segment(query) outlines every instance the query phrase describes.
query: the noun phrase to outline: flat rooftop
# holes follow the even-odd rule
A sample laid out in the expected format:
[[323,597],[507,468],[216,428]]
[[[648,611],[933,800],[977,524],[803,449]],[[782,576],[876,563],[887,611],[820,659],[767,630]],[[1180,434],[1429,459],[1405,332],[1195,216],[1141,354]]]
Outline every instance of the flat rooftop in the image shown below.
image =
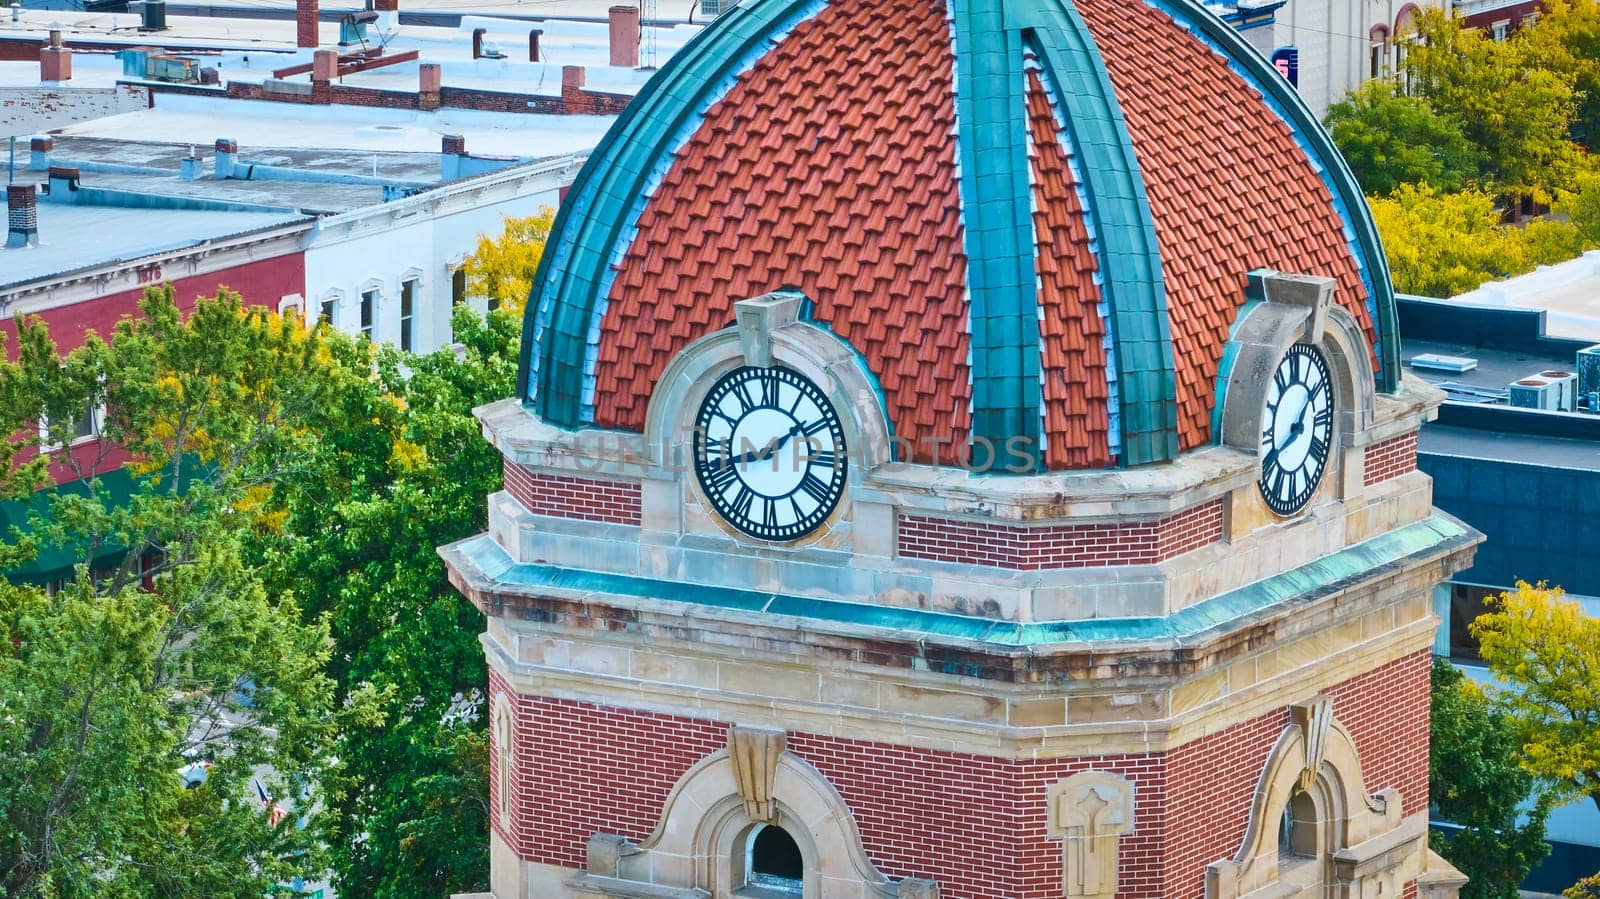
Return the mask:
[[1569,261],[1539,268],[1533,272],[1504,280],[1487,283],[1472,291],[1453,297],[1453,301],[1489,306],[1541,309],[1546,311],[1546,332],[1548,336],[1580,339],[1600,343],[1600,251],[1591,251]]
[[1420,430],[1417,446],[1422,453],[1511,462],[1590,471],[1600,471],[1600,442],[1584,440],[1547,437],[1434,424],[1428,424]]
[[[1448,385],[1461,385],[1487,391],[1503,391],[1511,382],[1545,370],[1574,371],[1575,359],[1573,355],[1476,346],[1458,342],[1402,338],[1401,360],[1406,370],[1425,381],[1449,389]],[[1414,367],[1411,360],[1424,353],[1475,359],[1478,367],[1462,373],[1446,372]],[[1459,401],[1465,401],[1466,397],[1453,397]]]
[[80,206],[42,202],[38,206],[40,245],[26,248],[0,248],[0,288],[122,261],[129,261],[247,233],[309,220],[297,213],[228,212]]
[[57,148],[65,144],[64,138],[102,138],[142,144],[157,136],[166,143],[194,145],[203,158],[218,138],[238,141],[242,158],[252,158],[257,149],[318,150],[353,154],[394,153],[433,154],[433,175],[436,179],[442,135],[455,133],[465,138],[468,154],[536,159],[590,151],[615,121],[616,116],[542,115],[449,108],[432,112],[360,106],[323,106],[157,93],[153,108],[69,126],[58,131]]

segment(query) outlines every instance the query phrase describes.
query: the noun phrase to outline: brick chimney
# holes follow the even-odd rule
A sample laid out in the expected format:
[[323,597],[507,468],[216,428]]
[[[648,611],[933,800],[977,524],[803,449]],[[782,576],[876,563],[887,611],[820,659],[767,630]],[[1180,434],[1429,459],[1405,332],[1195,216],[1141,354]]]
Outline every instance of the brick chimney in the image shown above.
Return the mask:
[[316,48],[319,44],[319,13],[318,0],[296,0],[296,33],[297,47],[304,48]]
[[7,184],[8,228],[6,246],[12,248],[38,245],[37,189],[35,184]]
[[562,69],[562,83],[561,94],[564,102],[571,102],[579,99],[586,81],[586,71],[584,66],[578,65],[564,65]]
[[541,29],[531,29],[529,33],[528,45],[529,47],[529,62],[540,62],[540,38],[543,33]]
[[372,9],[377,12],[398,12],[400,7],[399,0],[373,0],[372,5]]
[[434,63],[424,63],[419,65],[419,79],[418,108],[422,111],[433,111],[439,109],[441,104],[441,90],[442,80],[440,64]]
[[76,202],[68,195],[78,190],[81,177],[81,170],[75,167],[57,166],[50,166],[47,171],[47,189],[51,202]]
[[443,134],[441,141],[441,154],[460,156],[466,155],[466,145],[465,136],[458,134]]
[[338,75],[339,55],[337,50],[329,48],[314,50],[311,77],[313,103],[327,104],[332,102],[332,82]]
[[238,154],[238,146],[236,140],[226,139],[218,139],[214,144],[215,153],[214,174],[216,178],[223,179],[230,178],[237,162]]
[[53,138],[46,136],[35,136],[30,139],[30,153],[29,168],[33,170],[44,170],[48,168],[50,156],[53,149]]
[[62,35],[60,29],[54,28],[50,30],[49,44],[40,50],[40,69],[42,82],[65,82],[72,78],[71,51],[63,45]]
[[640,9],[636,6],[612,6],[609,10],[610,66],[634,68],[639,66],[640,39]]

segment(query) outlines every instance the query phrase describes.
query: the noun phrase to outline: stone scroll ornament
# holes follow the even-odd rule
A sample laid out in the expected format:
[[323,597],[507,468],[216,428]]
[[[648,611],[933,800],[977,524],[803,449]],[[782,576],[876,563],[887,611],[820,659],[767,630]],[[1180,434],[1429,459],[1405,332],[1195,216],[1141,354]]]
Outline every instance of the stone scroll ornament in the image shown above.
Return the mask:
[[1084,771],[1051,785],[1048,794],[1048,831],[1050,836],[1063,839],[1064,896],[1079,899],[1113,899],[1118,886],[1120,836],[1134,829],[1133,784],[1121,777],[1107,772]]

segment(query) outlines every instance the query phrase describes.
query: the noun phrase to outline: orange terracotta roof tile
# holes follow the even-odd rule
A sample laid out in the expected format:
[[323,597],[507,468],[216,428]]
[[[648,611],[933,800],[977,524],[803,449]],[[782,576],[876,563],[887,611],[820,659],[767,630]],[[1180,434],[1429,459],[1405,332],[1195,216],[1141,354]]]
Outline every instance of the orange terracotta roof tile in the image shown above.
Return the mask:
[[1093,279],[1097,264],[1085,223],[1066,149],[1062,144],[1055,110],[1037,70],[1027,72],[1027,105],[1032,142],[1031,151],[1041,342],[1046,466],[1052,469],[1100,467],[1112,464],[1108,436],[1109,427],[1104,324],[1099,313],[1100,292]]
[[[1373,334],[1365,290],[1329,191],[1286,125],[1223,59],[1162,12],[1136,0],[1077,0],[1077,5],[1101,51],[1143,171],[1162,256],[1178,385],[1180,446],[1188,450],[1209,441],[1215,377],[1230,325],[1244,299],[1246,272],[1262,267],[1334,277],[1338,280],[1337,300],[1356,318],[1371,341]],[[1162,76],[1150,76],[1151,60],[1161,60]]]
[[648,396],[665,365],[688,342],[731,322],[733,302],[786,286],[798,286],[815,302],[815,316],[861,352],[882,385],[897,436],[924,450],[917,461],[930,461],[931,439],[964,441],[969,430],[965,271],[956,182],[950,37],[944,5],[925,0],[835,0],[760,59],[707,114],[645,206],[633,241],[617,268],[603,319],[596,367],[595,420],[599,426],[641,430]]

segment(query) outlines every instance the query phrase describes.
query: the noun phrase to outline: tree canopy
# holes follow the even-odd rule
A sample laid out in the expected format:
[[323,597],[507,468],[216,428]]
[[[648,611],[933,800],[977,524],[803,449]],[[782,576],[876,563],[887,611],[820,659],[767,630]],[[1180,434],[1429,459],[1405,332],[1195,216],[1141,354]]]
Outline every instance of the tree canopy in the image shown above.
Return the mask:
[[1400,93],[1394,81],[1378,79],[1365,83],[1339,103],[1332,104],[1326,118],[1328,130],[1367,193],[1387,195],[1402,185],[1426,186],[1441,192],[1458,191],[1479,176],[1478,151],[1468,142],[1459,123],[1434,111],[1425,100]]
[[1518,765],[1518,736],[1512,724],[1477,686],[1448,662],[1437,658],[1432,669],[1430,767],[1430,799],[1439,818],[1459,826],[1459,830],[1433,830],[1429,837],[1434,848],[1471,879],[1460,895],[1464,899],[1518,899],[1518,886],[1530,871],[1550,850],[1544,839],[1547,806],[1540,801],[1524,816],[1519,807],[1534,791],[1535,779]]
[[1560,589],[1519,582],[1516,588],[1490,601],[1490,610],[1471,624],[1471,632],[1480,642],[1480,656],[1506,688],[1496,692],[1496,698],[1506,710],[1520,743],[1523,767],[1551,788],[1557,800],[1588,798],[1600,809],[1600,686],[1600,618],[1588,616],[1577,602],[1565,599]]
[[534,215],[523,217],[506,217],[501,235],[480,237],[474,253],[465,261],[464,268],[467,273],[469,293],[491,300],[491,304],[519,316],[529,296],[540,258],[554,220],[555,211],[547,207]]
[[[106,407],[97,441],[66,457],[74,489],[59,489],[27,538],[11,533],[5,561],[20,564],[45,545],[69,547],[81,562],[71,576],[55,588],[9,581],[0,586],[0,763],[0,895],[44,897],[194,895],[260,897],[270,883],[320,868],[318,841],[297,829],[299,813],[274,824],[257,795],[256,784],[301,813],[314,802],[322,764],[342,717],[358,719],[367,706],[360,695],[338,712],[324,667],[332,649],[324,620],[303,614],[293,593],[271,590],[245,560],[241,536],[270,518],[262,492],[289,472],[314,438],[307,414],[339,391],[346,376],[298,326],[222,293],[182,320],[169,290],[148,293],[138,318],[122,322],[108,343],[91,334],[82,346],[62,356],[38,321],[21,322],[17,361],[0,364],[0,418],[14,430],[12,460],[71,438],[57,424],[75,422],[91,404]],[[95,473],[118,446],[132,455],[135,489],[124,502]],[[45,459],[37,456],[5,472],[12,496],[41,485]],[[208,768],[203,784],[186,789],[179,770],[193,764]]]

